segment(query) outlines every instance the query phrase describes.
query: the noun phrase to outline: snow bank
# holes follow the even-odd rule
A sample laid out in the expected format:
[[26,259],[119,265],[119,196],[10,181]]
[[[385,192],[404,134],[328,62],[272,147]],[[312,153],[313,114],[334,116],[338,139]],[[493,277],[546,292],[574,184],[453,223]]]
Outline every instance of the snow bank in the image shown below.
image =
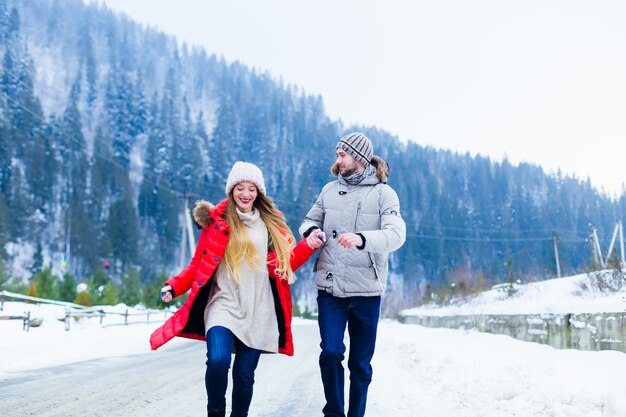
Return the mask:
[[516,286],[516,291],[513,295],[509,296],[504,288],[493,289],[479,294],[467,300],[461,300],[448,306],[442,306],[430,304],[402,311],[402,315],[440,316],[494,314],[532,314],[551,313],[556,314],[579,313],[622,312],[626,311],[626,292],[605,293],[593,290],[586,273],[575,276],[532,283]]

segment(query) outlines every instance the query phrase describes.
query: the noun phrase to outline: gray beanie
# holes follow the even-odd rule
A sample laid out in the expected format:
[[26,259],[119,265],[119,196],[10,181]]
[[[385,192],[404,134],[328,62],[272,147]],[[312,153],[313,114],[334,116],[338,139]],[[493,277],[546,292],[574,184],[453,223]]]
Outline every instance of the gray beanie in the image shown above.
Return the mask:
[[240,182],[247,181],[255,184],[259,192],[266,195],[266,190],[262,172],[256,165],[247,162],[237,161],[232,167],[227,179],[225,190],[226,194],[229,195],[234,186]]
[[342,137],[337,144],[336,149],[342,149],[356,160],[366,167],[368,167],[373,156],[373,147],[371,141],[363,134],[359,132],[353,132]]

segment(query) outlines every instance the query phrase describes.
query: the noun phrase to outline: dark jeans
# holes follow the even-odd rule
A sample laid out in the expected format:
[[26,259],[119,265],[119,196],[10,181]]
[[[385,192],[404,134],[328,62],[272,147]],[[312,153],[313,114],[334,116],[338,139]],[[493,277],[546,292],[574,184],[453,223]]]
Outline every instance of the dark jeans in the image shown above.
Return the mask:
[[205,380],[207,395],[207,411],[212,412],[218,412],[225,409],[226,401],[225,397],[228,381],[228,372],[230,367],[232,348],[236,347],[232,376],[233,381],[232,402],[232,410],[231,417],[246,417],[252,399],[254,380],[254,374],[260,358],[260,351],[246,346],[234,336],[232,332],[225,327],[215,326],[207,331],[207,356]]
[[341,298],[335,297],[323,291],[318,291],[318,320],[321,338],[321,352],[319,360],[326,403],[323,412],[325,417],[345,417],[344,386],[344,369],[342,364],[346,348],[343,342],[345,330],[347,324],[350,341],[350,350],[348,360],[348,366],[350,373],[350,383],[348,417],[364,417],[368,387],[372,378],[372,368],[370,363],[374,353],[378,321],[380,314],[381,297],[355,297]]

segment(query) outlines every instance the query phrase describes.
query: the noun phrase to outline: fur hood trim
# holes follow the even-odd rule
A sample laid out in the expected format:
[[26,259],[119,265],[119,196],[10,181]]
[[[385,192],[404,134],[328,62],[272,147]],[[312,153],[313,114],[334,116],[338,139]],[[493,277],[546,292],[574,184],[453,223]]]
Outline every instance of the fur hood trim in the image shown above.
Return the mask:
[[228,204],[228,198],[223,200],[219,204],[215,205],[205,200],[200,200],[196,201],[195,206],[192,212],[192,216],[194,221],[199,227],[203,228],[212,223],[217,219],[223,217],[226,208]]
[[209,217],[210,211],[213,207],[213,204],[205,200],[199,200],[195,202],[195,206],[192,212],[193,218],[196,223],[201,227],[206,227],[211,222]]
[[[381,158],[377,156],[373,156],[371,160],[371,164],[375,167],[376,171],[376,175],[381,182],[385,183],[388,181],[390,170],[389,166],[386,161]],[[333,164],[331,168],[331,173],[334,177],[339,175],[339,170],[337,164]]]

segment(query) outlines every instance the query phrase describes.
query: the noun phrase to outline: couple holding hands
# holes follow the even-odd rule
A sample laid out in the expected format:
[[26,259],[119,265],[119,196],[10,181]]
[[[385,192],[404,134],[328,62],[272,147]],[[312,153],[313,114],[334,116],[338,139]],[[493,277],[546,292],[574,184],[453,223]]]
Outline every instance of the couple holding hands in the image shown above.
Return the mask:
[[203,201],[197,202],[193,212],[194,219],[202,228],[195,254],[187,267],[164,284],[161,297],[165,303],[190,291],[187,300],[177,312],[152,334],[150,342],[154,350],[176,336],[206,341],[207,355],[205,380],[207,395],[207,413],[209,417],[226,415],[226,392],[233,353],[232,376],[233,381],[231,417],[247,417],[252,397],[255,371],[262,353],[282,353],[290,356],[294,353],[291,325],[292,304],[290,288],[296,270],[318,251],[314,269],[317,289],[318,321],[321,338],[320,368],[326,402],[322,412],[325,417],[345,417],[343,360],[346,348],[343,342],[346,325],[351,340],[348,361],[350,381],[348,417],[364,416],[368,386],[372,378],[371,360],[373,356],[382,296],[386,287],[388,254],[401,246],[405,239],[405,224],[401,217],[397,193],[386,183],[389,173],[388,163],[373,154],[372,144],[364,134],[355,132],[341,138],[336,147],[336,159],[330,171],[338,179],[325,185],[299,228],[302,239],[297,243],[284,218],[267,195],[262,171],[252,163],[236,162],[229,173],[225,189],[227,198],[216,205]]

